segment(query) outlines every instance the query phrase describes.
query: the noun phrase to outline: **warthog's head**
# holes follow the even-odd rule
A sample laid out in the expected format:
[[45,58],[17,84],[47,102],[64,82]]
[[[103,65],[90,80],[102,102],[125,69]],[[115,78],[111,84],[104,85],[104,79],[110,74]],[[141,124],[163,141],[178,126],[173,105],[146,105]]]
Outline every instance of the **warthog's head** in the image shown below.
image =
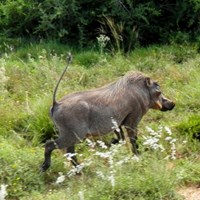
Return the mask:
[[157,82],[153,81],[148,77],[146,79],[146,84],[148,88],[150,97],[150,108],[155,109],[162,111],[166,111],[174,109],[175,103],[164,96],[161,91],[160,88],[159,84]]

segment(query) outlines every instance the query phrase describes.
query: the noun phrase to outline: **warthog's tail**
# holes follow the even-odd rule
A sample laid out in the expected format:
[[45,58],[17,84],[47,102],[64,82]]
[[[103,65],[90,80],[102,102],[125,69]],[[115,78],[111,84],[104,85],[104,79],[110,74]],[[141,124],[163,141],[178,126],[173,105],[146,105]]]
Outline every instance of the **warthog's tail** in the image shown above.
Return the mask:
[[70,64],[72,61],[72,57],[71,53],[68,53],[67,60],[67,64],[61,75],[61,76],[56,85],[53,93],[53,103],[51,111],[51,114],[53,114],[53,109],[57,102],[56,101],[56,96],[57,90],[61,80],[62,80],[63,77]]

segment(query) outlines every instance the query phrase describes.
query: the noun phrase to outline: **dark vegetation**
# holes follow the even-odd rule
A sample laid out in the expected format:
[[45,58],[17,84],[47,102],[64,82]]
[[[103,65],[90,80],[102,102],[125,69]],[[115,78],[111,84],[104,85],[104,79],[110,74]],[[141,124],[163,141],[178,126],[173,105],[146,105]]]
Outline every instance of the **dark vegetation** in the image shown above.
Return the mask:
[[51,39],[58,40],[64,43],[76,45],[80,49],[87,47],[90,48],[96,44],[96,37],[103,33],[111,38],[110,44],[110,48],[118,49],[128,52],[134,48],[141,45],[143,46],[158,43],[167,43],[174,41],[181,43],[184,41],[195,41],[200,42],[199,34],[200,30],[199,24],[200,22],[200,3],[195,0],[136,0],[132,1],[126,0],[74,0],[73,1],[65,0],[3,0],[0,4],[0,34],[2,40],[10,40],[7,38],[27,38],[30,42],[30,38],[39,41],[42,39]]

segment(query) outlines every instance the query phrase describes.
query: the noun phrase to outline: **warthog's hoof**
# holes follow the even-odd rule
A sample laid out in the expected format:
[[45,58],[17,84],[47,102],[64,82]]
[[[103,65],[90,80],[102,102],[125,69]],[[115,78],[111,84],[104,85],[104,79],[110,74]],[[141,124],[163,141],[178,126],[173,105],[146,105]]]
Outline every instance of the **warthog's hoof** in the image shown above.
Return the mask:
[[40,166],[40,171],[43,172],[44,172],[51,166],[48,164],[43,163],[41,167]]
[[119,140],[115,138],[112,138],[111,143],[112,144],[119,144]]

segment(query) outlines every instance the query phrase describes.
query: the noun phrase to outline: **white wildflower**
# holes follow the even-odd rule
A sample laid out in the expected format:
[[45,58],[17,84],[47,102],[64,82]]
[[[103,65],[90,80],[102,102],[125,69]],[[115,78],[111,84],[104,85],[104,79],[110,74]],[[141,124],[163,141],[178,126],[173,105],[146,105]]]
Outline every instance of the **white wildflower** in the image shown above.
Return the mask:
[[60,184],[60,183],[64,182],[65,178],[65,174],[64,176],[62,172],[59,172],[59,176],[56,181],[56,184]]
[[102,158],[109,158],[111,154],[111,152],[98,152],[98,151],[94,154]]
[[132,160],[137,161],[135,162],[139,162],[139,157],[136,155],[135,154],[132,158]]
[[[130,158],[129,157],[125,157],[125,158],[115,163],[117,164],[114,165],[119,166],[120,166],[129,162]],[[139,159],[139,158],[138,157],[138,159]]]
[[73,159],[71,158],[77,155],[77,153],[76,153],[66,153],[65,155],[68,161],[71,161]]
[[101,33],[99,37],[97,37],[98,44],[100,51],[101,54],[103,54],[103,51],[107,44],[110,39],[109,37],[102,34]]
[[104,172],[98,171],[96,173],[98,177],[101,177],[99,178],[105,179],[105,175],[102,173]]
[[110,182],[112,187],[115,187],[115,179],[114,172],[111,172],[110,177],[109,175],[108,179]]
[[113,155],[117,154],[119,150],[123,144],[122,143],[118,143],[120,144],[114,145],[115,144],[111,145],[110,150],[110,151]]
[[166,132],[170,135],[172,135],[171,129],[169,127],[165,126],[164,129],[165,127]]
[[161,151],[162,152],[166,151],[165,150],[165,149],[161,143],[159,146],[159,148]]
[[79,191],[78,193],[80,200],[84,200],[84,192],[83,191]]
[[102,149],[107,149],[108,148],[103,141],[97,140],[97,142]]
[[146,141],[144,141],[143,145],[147,145],[151,147],[155,146],[155,143],[156,145],[159,140],[158,138],[152,137],[146,137]]
[[114,120],[111,116],[111,121],[113,125],[112,129],[118,131],[116,132],[120,133],[120,130],[116,120]]
[[0,200],[5,200],[5,197],[8,195],[6,189],[7,185],[2,184],[0,188]]
[[86,141],[88,146],[92,148],[94,148],[96,145],[96,143],[91,140],[87,138]]
[[73,166],[73,167],[67,174],[68,177],[70,177],[80,173],[85,166],[85,164],[83,163],[80,164],[76,166]]
[[120,145],[121,146],[125,144],[126,144],[126,140],[124,140],[120,139],[118,145],[119,146]]
[[88,166],[90,166],[92,163],[92,159],[88,158],[90,159],[84,160],[86,161],[81,164],[85,167]]
[[1,84],[5,84],[8,80],[9,78],[5,75],[6,71],[5,67],[1,67],[0,70],[0,82]]
[[70,177],[75,176],[77,174],[77,170],[75,166],[73,166],[71,170],[67,173],[67,176]]
[[170,144],[177,142],[176,141],[176,139],[174,137],[170,142]]
[[174,143],[173,143],[171,147],[172,152],[171,153],[171,159],[174,160],[176,159],[176,147]]
[[168,141],[172,140],[172,137],[169,136],[164,139],[167,141]]
[[151,128],[147,126],[146,127],[146,128],[150,135],[157,135],[157,132],[156,132]]
[[6,75],[6,71],[5,67],[0,67],[0,91],[4,92],[8,91],[5,89],[6,84],[9,79],[8,75],[7,77]]
[[163,159],[168,160],[170,159],[170,155],[168,155]]
[[143,145],[149,146],[150,148],[156,150],[160,149],[162,153],[165,149],[162,144],[159,144],[159,138],[155,137],[151,137],[149,136],[147,137],[143,137],[146,139],[143,143]]
[[113,169],[114,160],[113,162],[113,158],[114,157],[110,156],[108,161],[111,169],[112,167]]
[[100,34],[98,38],[97,36],[97,40],[100,47],[103,48],[105,47],[107,43],[110,39],[108,36],[101,34]]
[[80,173],[85,166],[85,165],[86,164],[82,163],[76,166],[77,172],[78,173]]

